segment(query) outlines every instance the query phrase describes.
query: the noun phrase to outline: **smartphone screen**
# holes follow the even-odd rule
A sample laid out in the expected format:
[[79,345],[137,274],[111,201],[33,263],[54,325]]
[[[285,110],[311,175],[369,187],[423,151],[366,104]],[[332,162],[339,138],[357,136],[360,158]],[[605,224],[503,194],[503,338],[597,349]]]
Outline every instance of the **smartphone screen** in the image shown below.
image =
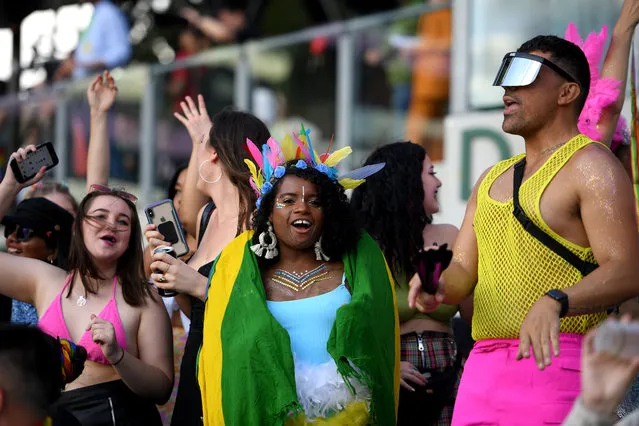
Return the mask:
[[145,213],[149,223],[157,226],[157,230],[164,236],[166,242],[170,243],[173,247],[178,257],[186,254],[190,251],[185,238],[175,209],[171,200],[167,199],[153,204],[145,208]]
[[43,167],[49,169],[59,163],[51,142],[47,142],[38,146],[36,151],[28,154],[26,159],[19,163],[12,159],[11,166],[12,170],[18,182],[22,183],[27,181],[36,175],[39,170]]

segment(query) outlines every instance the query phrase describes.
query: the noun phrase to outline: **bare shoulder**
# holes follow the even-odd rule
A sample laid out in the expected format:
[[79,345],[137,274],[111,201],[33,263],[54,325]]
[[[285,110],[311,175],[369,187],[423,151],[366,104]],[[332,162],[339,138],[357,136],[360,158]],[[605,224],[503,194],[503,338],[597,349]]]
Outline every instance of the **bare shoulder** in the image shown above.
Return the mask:
[[26,264],[24,270],[28,270],[35,274],[36,280],[36,285],[34,297],[34,304],[38,309],[48,306],[57,294],[61,292],[69,276],[69,272],[57,267],[44,262],[32,259],[24,259],[30,261],[27,268]]
[[611,151],[606,147],[598,143],[592,143],[587,145],[573,154],[568,163],[569,166],[575,169],[583,169],[584,167],[588,167],[592,170],[596,171],[599,168],[611,165],[619,166],[619,163],[617,159]]
[[429,246],[435,243],[440,245],[444,244],[448,244],[449,248],[453,246],[460,230],[454,225],[450,224],[431,224],[425,228],[423,233],[425,246]]
[[166,312],[166,307],[160,295],[154,290],[150,292],[150,296],[146,298],[146,303],[143,310],[146,311],[155,313],[160,312]]
[[574,154],[567,164],[567,168],[574,178],[577,183],[588,191],[612,187],[622,183],[629,184],[628,176],[620,162],[608,148],[602,145],[594,143],[586,146]]
[[485,169],[477,180],[475,184],[475,188],[478,188],[484,180],[489,173],[494,167],[495,166],[491,166],[486,169]]

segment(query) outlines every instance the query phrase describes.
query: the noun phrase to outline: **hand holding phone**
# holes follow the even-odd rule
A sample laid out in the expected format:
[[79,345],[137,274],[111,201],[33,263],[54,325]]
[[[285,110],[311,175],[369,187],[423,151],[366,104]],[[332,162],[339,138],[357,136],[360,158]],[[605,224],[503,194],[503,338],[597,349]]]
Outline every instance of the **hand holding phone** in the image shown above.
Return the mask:
[[58,164],[58,158],[51,142],[46,142],[35,147],[31,145],[25,148],[22,148],[12,155],[9,165],[17,182],[23,184],[31,180],[40,174],[43,176],[42,169],[49,170]]
[[174,249],[178,258],[189,253],[189,248],[182,230],[182,227],[171,199],[165,199],[150,205],[145,208],[145,214],[150,225],[151,224],[156,225],[157,231],[161,233],[164,237],[164,241],[170,244]]
[[436,250],[422,250],[414,257],[413,262],[416,272],[419,276],[423,291],[432,295],[436,294],[439,286],[439,279],[442,273],[449,265],[452,259],[453,252],[447,248],[447,244],[444,244]]

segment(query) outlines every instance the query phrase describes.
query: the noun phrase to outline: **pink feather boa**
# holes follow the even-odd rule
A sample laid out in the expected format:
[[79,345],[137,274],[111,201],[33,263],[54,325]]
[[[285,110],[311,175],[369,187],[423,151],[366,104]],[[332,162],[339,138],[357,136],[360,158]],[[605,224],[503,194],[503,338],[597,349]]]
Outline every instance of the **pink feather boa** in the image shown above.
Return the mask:
[[[565,35],[565,39],[579,46],[584,52],[589,64],[591,79],[589,95],[579,118],[578,125],[580,132],[597,141],[601,140],[602,135],[597,129],[603,110],[617,101],[619,95],[622,82],[612,78],[600,78],[600,65],[602,61],[608,37],[608,30],[605,24],[599,33],[593,32],[588,35],[585,41],[582,40],[575,24],[569,23]],[[611,151],[616,151],[626,138],[628,131],[626,120],[620,116],[611,143]]]

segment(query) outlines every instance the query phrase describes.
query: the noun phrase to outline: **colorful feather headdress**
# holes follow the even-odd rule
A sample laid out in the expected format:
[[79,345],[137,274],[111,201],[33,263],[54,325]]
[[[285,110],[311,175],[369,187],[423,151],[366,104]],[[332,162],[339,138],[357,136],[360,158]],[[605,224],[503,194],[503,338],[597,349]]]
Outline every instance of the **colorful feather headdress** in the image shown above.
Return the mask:
[[292,138],[288,133],[279,144],[272,136],[263,146],[262,151],[248,138],[246,142],[247,148],[254,161],[248,159],[244,160],[251,173],[250,184],[258,196],[257,207],[261,204],[262,197],[271,191],[276,180],[282,178],[286,172],[286,164],[291,161],[298,160],[294,167],[301,169],[312,167],[326,175],[333,181],[339,184],[346,189],[353,189],[364,183],[365,179],[383,168],[385,163],[369,165],[338,176],[337,165],[352,153],[351,147],[344,147],[330,154],[330,147],[324,154],[318,154],[313,148],[310,136],[310,129],[306,129],[302,126],[300,135],[293,133]]
[[[589,64],[591,79],[589,94],[583,109],[580,115],[578,125],[580,132],[597,141],[601,140],[602,135],[597,129],[603,110],[617,101],[623,83],[615,78],[600,78],[600,66],[608,37],[608,27],[604,25],[598,34],[594,32],[590,33],[585,40],[582,40],[575,24],[569,23],[565,35],[565,39],[579,46],[583,51]],[[610,147],[613,152],[628,138],[628,127],[624,118],[620,116],[617,125]]]

